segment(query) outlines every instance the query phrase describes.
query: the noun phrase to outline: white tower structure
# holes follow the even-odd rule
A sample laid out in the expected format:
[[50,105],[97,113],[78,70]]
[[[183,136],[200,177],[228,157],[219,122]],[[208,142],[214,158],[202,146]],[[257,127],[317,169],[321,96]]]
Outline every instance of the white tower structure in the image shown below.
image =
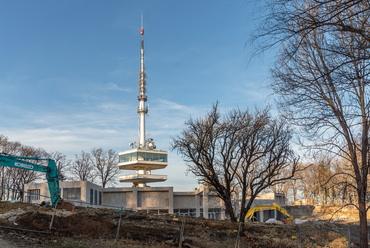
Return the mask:
[[144,32],[143,25],[140,30],[141,36],[141,42],[140,59],[140,63],[139,84],[139,97],[138,95],[139,106],[137,111],[139,115],[139,142],[138,146],[141,147],[145,147],[146,145],[145,138],[146,134],[145,129],[145,116],[148,112],[148,106],[145,106],[145,102],[147,101],[147,96],[145,95],[146,91],[146,75],[144,69],[144,39],[143,41]]
[[142,25],[140,30],[141,36],[140,65],[139,82],[139,94],[138,98],[139,104],[137,111],[139,115],[139,139],[137,142],[129,143],[132,149],[127,151],[123,151],[119,153],[119,169],[124,170],[135,170],[137,174],[131,175],[119,176],[119,182],[132,182],[134,187],[146,187],[148,182],[161,182],[167,180],[167,176],[163,175],[151,175],[152,170],[161,169],[165,168],[168,164],[167,159],[168,154],[167,151],[155,150],[156,148],[154,140],[150,138],[146,139],[145,115],[148,113],[148,108],[145,104],[147,100],[146,91],[146,78],[144,62],[144,39],[143,41],[144,31],[143,27]]

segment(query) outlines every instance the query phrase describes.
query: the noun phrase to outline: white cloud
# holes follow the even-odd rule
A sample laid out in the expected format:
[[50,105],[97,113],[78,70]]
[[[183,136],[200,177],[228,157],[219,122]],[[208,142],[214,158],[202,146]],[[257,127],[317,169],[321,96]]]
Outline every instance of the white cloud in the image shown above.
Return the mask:
[[95,128],[77,127],[79,128],[67,129],[63,129],[45,128],[41,129],[5,130],[4,134],[9,137],[10,140],[19,141],[23,144],[37,147],[41,147],[48,151],[58,151],[66,155],[70,158],[73,158],[74,154],[78,154],[83,150],[88,151],[95,147],[103,147],[107,149],[113,147],[118,148],[123,146],[123,138],[117,130],[111,129],[101,129]]
[[117,85],[118,84],[112,83],[108,83],[107,89],[110,90],[118,91],[127,92],[131,92],[134,90],[131,88],[122,88]]
[[[18,125],[0,126],[4,135],[8,136],[11,141],[19,141],[23,144],[42,148],[50,152],[57,151],[67,155],[68,159],[74,159],[74,154],[80,154],[82,150],[89,151],[95,147],[102,147],[105,149],[112,149],[118,152],[124,150],[130,149],[128,143],[138,140],[138,117],[135,104],[120,104],[110,101],[106,101],[82,108],[67,108],[60,111],[51,112],[46,110],[35,113],[19,110],[19,115],[21,119],[17,121]],[[147,134],[154,138],[158,148],[169,152],[169,166],[164,170],[159,171],[155,174],[161,174],[168,175],[168,180],[160,185],[174,186],[176,190],[187,191],[193,190],[197,186],[196,181],[193,177],[185,175],[186,170],[186,166],[181,157],[174,151],[169,151],[171,139],[170,136],[178,135],[184,127],[184,123],[191,116],[197,117],[206,112],[211,106],[186,106],[164,99],[153,99],[153,104],[156,108],[150,109],[146,124]],[[116,186],[127,186],[120,183]],[[120,174],[128,174],[131,172],[123,172]]]

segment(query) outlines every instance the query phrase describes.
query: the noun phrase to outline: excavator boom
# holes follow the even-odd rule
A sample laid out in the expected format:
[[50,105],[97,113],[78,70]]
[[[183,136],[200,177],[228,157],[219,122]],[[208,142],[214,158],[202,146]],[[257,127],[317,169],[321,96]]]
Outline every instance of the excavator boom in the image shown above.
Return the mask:
[[[0,166],[4,166],[16,168],[42,172],[46,173],[46,176],[50,193],[53,208],[59,202],[63,202],[60,196],[59,177],[58,171],[56,167],[55,161],[51,159],[42,159],[35,157],[23,157],[7,155],[0,154]],[[47,160],[49,165],[46,166],[29,162],[29,160],[36,160],[34,161]]]

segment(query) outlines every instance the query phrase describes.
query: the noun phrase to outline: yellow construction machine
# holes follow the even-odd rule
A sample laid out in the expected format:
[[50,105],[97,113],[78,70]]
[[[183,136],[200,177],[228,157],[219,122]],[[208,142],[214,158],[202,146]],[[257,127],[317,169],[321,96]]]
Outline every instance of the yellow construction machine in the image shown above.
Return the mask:
[[279,205],[275,203],[271,203],[273,204],[268,204],[260,205],[250,208],[245,217],[245,220],[246,222],[252,220],[252,218],[254,215],[254,213],[259,211],[266,210],[276,210],[282,213],[288,217],[293,221],[293,216],[289,215],[287,211]]

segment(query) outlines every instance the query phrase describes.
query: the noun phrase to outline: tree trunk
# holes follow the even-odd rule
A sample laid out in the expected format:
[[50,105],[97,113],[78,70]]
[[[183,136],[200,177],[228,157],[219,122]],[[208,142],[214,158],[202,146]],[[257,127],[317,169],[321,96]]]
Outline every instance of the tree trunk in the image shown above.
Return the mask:
[[226,201],[228,202],[225,202],[226,213],[230,216],[230,220],[233,222],[236,222],[237,220],[234,213],[232,205],[230,201]]
[[363,190],[359,190],[359,202],[358,200],[359,205],[359,209],[360,229],[360,247],[362,248],[366,248],[368,247],[367,234],[367,217],[365,193]]

